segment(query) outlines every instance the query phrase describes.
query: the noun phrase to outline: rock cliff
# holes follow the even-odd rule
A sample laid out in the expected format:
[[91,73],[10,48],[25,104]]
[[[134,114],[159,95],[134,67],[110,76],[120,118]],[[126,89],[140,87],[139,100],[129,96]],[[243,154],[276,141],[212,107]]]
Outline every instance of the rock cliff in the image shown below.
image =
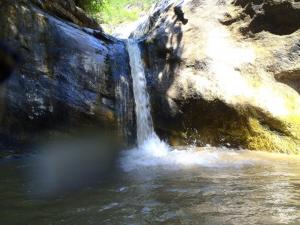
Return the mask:
[[136,35],[141,38],[141,44],[145,66],[148,73],[148,83],[152,101],[152,112],[157,132],[175,145],[194,143],[201,145],[209,144],[214,146],[223,145],[259,150],[299,153],[300,141],[300,82],[300,44],[299,40],[300,32],[300,2],[289,0],[278,1],[274,0],[186,0],[184,1],[163,1],[158,4],[147,21],[140,26],[139,31]]
[[124,106],[120,105],[120,90],[122,90],[122,96],[130,99],[132,95],[127,51],[123,42],[105,35],[94,21],[88,17],[70,1],[19,1],[5,0],[0,2],[0,40],[16,52],[21,60],[15,72],[6,83],[1,86],[1,120],[0,131],[3,142],[2,148],[6,149],[18,143],[27,143],[40,138],[42,134],[46,136],[62,132],[74,132],[79,129],[114,130],[121,131],[119,124],[123,121],[130,136],[133,126],[132,101],[126,106],[129,113],[124,115]]

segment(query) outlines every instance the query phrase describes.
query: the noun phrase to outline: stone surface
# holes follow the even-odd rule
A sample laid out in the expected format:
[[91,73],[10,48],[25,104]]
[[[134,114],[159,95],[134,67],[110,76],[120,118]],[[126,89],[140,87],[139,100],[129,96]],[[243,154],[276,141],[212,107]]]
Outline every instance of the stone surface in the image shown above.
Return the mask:
[[88,27],[89,28],[102,30],[100,26],[95,19],[92,18],[88,16],[87,15],[81,8],[77,7],[73,0],[27,0],[32,2],[37,6],[53,15],[69,21],[80,26]]
[[279,1],[271,0],[238,0],[234,1],[226,0],[185,0],[159,4],[150,17],[148,21],[139,28],[136,36],[141,37],[147,35],[140,40],[146,69],[148,74],[148,81],[152,104],[154,121],[157,132],[172,144],[177,145],[192,143],[199,145],[227,145],[257,150],[263,150],[294,153],[300,153],[300,98],[299,94],[300,62],[300,23],[299,2],[288,0]]
[[118,130],[120,122],[126,120],[129,132],[133,129],[133,117],[132,108],[128,108],[129,113],[126,118],[121,118],[124,113],[120,111],[118,95],[120,81],[127,82],[127,86],[121,87],[127,91],[126,95],[129,99],[133,99],[130,87],[128,56],[124,43],[108,36],[97,30],[81,27],[49,14],[29,1],[19,1],[5,0],[0,2],[0,41],[13,49],[19,54],[21,61],[15,72],[6,83],[1,86],[1,120],[0,131],[2,143],[1,149],[10,147],[17,143],[27,143],[45,136],[63,132],[69,133],[91,129],[113,131]]

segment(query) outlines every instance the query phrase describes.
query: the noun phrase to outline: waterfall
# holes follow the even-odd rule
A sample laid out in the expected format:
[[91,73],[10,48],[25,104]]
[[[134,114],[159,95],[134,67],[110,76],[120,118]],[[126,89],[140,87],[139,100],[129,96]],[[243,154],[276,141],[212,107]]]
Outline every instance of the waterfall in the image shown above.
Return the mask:
[[159,139],[154,130],[153,125],[152,119],[150,111],[151,111],[149,97],[147,90],[147,83],[144,70],[139,47],[137,42],[133,39],[128,39],[127,44],[127,48],[129,56],[129,60],[131,69],[131,73],[133,85],[133,91],[135,103],[136,121],[137,137],[137,141],[138,147],[129,151],[124,152],[122,160],[122,166],[124,170],[130,170],[142,164],[146,165],[150,165],[158,163],[162,159],[167,158],[170,152],[170,148],[169,145]]
[[133,39],[129,39],[127,42],[127,47],[129,55],[131,71],[135,104],[136,119],[137,131],[137,142],[140,147],[147,139],[156,136],[153,128],[153,124],[150,111],[150,105],[149,96],[147,92],[147,83],[143,66],[141,56],[140,50],[137,42]]

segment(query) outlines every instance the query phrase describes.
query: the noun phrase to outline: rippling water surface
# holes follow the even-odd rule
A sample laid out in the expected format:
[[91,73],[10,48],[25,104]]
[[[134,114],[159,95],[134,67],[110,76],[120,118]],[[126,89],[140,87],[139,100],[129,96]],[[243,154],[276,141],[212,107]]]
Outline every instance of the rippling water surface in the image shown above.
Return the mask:
[[184,153],[178,151],[166,156],[157,156],[142,158],[133,150],[124,152],[120,159],[118,164],[120,168],[104,181],[93,187],[87,187],[75,192],[66,193],[50,198],[32,196],[33,187],[27,185],[28,179],[24,174],[25,170],[32,166],[27,158],[2,162],[0,166],[0,224],[7,225],[15,224],[30,225],[66,224],[71,225],[106,224],[233,224],[300,224],[300,157],[258,152],[236,151],[225,149],[207,149],[196,152],[192,149]]

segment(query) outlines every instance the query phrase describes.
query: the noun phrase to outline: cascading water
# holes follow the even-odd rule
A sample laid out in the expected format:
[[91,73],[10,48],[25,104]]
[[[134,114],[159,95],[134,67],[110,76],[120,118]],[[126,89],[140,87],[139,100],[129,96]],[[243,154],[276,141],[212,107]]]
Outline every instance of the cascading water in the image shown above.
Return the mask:
[[128,39],[127,44],[127,48],[129,56],[130,61],[131,73],[133,85],[133,89],[135,104],[137,135],[137,141],[138,147],[130,151],[125,152],[122,162],[123,168],[126,170],[130,170],[134,168],[142,163],[146,166],[156,164],[157,160],[155,159],[161,158],[167,155],[170,150],[169,146],[164,142],[159,139],[154,130],[150,111],[151,111],[150,105],[149,96],[147,92],[147,86],[145,74],[141,58],[140,50],[137,42],[133,39]]
[[149,96],[147,92],[146,86],[146,81],[144,69],[142,64],[140,52],[139,47],[136,41],[130,38],[127,43],[127,47],[130,59],[131,72],[132,76],[133,84],[133,89],[135,101],[136,120],[137,126],[137,141],[139,146],[143,144],[146,140],[154,136],[155,136],[152,120],[150,112]]

